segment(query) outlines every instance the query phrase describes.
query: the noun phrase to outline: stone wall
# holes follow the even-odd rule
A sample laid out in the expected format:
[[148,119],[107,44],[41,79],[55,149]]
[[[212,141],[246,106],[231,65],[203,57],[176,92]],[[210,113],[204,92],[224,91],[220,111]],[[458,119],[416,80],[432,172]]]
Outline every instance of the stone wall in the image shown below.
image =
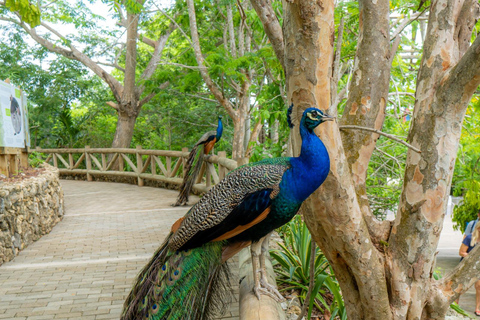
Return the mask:
[[45,165],[39,169],[38,175],[30,177],[17,181],[0,183],[0,265],[7,261],[11,260],[24,248],[44,235],[50,232],[57,223],[62,220],[64,213],[64,204],[63,191],[59,182],[59,178],[58,169],[49,165]]

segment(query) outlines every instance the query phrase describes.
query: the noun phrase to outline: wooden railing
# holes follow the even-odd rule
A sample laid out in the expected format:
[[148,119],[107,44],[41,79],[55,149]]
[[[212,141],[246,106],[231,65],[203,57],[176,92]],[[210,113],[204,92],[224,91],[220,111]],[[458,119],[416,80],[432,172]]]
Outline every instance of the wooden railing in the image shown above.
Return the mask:
[[[178,185],[182,183],[185,162],[189,153],[187,147],[180,151],[154,150],[144,150],[138,145],[136,149],[120,148],[91,148],[87,146],[85,148],[75,149],[44,149],[37,147],[35,151],[44,155],[46,162],[58,168],[61,175],[86,175],[87,181],[92,181],[95,175],[104,176],[135,177],[139,186],[144,186],[144,180],[151,180]],[[194,186],[196,192],[205,192],[224,178],[227,173],[237,167],[237,162],[226,157],[226,152],[218,152],[218,155],[208,155]]]

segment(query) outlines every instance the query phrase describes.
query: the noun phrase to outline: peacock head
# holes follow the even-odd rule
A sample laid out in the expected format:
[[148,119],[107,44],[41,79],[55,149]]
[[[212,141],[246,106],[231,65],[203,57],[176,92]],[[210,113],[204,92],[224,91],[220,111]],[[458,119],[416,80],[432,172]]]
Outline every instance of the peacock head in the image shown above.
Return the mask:
[[312,131],[320,124],[326,121],[331,121],[335,119],[335,118],[328,115],[319,109],[315,108],[309,108],[304,111],[301,122],[301,125],[310,131]]

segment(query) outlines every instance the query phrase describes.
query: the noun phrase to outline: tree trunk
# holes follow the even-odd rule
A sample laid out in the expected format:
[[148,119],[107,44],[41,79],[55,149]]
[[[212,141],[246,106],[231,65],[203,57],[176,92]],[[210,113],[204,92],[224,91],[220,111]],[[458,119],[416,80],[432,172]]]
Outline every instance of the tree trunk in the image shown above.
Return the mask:
[[127,35],[125,71],[124,88],[117,109],[118,119],[115,133],[112,145],[113,148],[129,148],[132,140],[136,118],[137,118],[141,107],[139,103],[138,104],[139,98],[138,89],[135,84],[136,79],[137,51],[138,23],[138,15],[134,14],[128,13],[127,18],[128,24]]
[[[421,69],[419,73],[415,109],[409,142],[421,150],[421,155],[409,149],[403,190],[395,225],[377,224],[371,215],[365,192],[366,169],[377,138],[374,134],[356,133],[340,135],[336,123],[326,123],[319,126],[317,131],[329,152],[331,163],[329,175],[324,183],[303,205],[306,222],[314,238],[330,262],[341,286],[349,319],[442,319],[450,303],[473,282],[465,280],[466,270],[437,283],[432,276],[436,248],[443,221],[446,202],[449,191],[464,113],[474,91],[480,82],[479,37],[461,60],[467,37],[457,36],[466,32],[456,24],[464,24],[473,13],[464,8],[479,6],[470,0],[458,2],[442,0],[432,2],[429,24]],[[284,2],[285,68],[288,100],[295,104],[294,112],[299,119],[304,108],[314,106],[328,110],[330,93],[329,76],[333,50],[333,1],[324,1],[320,4],[307,1]],[[389,79],[390,55],[388,36],[388,1],[360,1],[360,36],[354,78],[342,123],[360,125],[378,129],[382,126]],[[301,142],[296,124],[293,139],[294,154],[298,154]],[[478,272],[469,275],[478,279]],[[473,265],[471,260],[465,264]]]
[[115,133],[112,145],[112,148],[129,148],[132,140],[136,119],[138,117],[127,114],[123,112],[118,112],[118,119]]
[[234,120],[234,133],[232,145],[232,158],[237,159],[245,157],[245,129],[246,121],[248,114],[250,103],[250,96],[249,91],[250,85],[250,81],[247,76],[245,80],[242,85],[240,95],[239,93],[238,101],[237,116]]

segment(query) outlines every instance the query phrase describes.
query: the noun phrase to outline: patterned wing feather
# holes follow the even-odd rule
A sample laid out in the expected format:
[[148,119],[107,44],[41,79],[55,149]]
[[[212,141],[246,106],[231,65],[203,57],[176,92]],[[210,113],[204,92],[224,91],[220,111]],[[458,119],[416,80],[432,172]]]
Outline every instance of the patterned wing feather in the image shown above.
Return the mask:
[[196,142],[195,146],[197,146],[203,144],[204,144],[210,141],[214,138],[216,137],[216,131],[210,131],[206,133]]
[[[170,240],[170,248],[176,250],[180,248],[199,232],[210,229],[218,225],[240,206],[246,206],[245,199],[250,199],[251,195],[262,191],[267,190],[268,194],[268,198],[274,198],[278,192],[278,187],[285,171],[290,167],[288,159],[277,158],[275,159],[270,159],[241,167],[233,171],[223,180],[212,188],[187,214],[181,225]],[[269,203],[267,199],[262,205],[268,207]],[[265,194],[260,198],[265,199]]]

